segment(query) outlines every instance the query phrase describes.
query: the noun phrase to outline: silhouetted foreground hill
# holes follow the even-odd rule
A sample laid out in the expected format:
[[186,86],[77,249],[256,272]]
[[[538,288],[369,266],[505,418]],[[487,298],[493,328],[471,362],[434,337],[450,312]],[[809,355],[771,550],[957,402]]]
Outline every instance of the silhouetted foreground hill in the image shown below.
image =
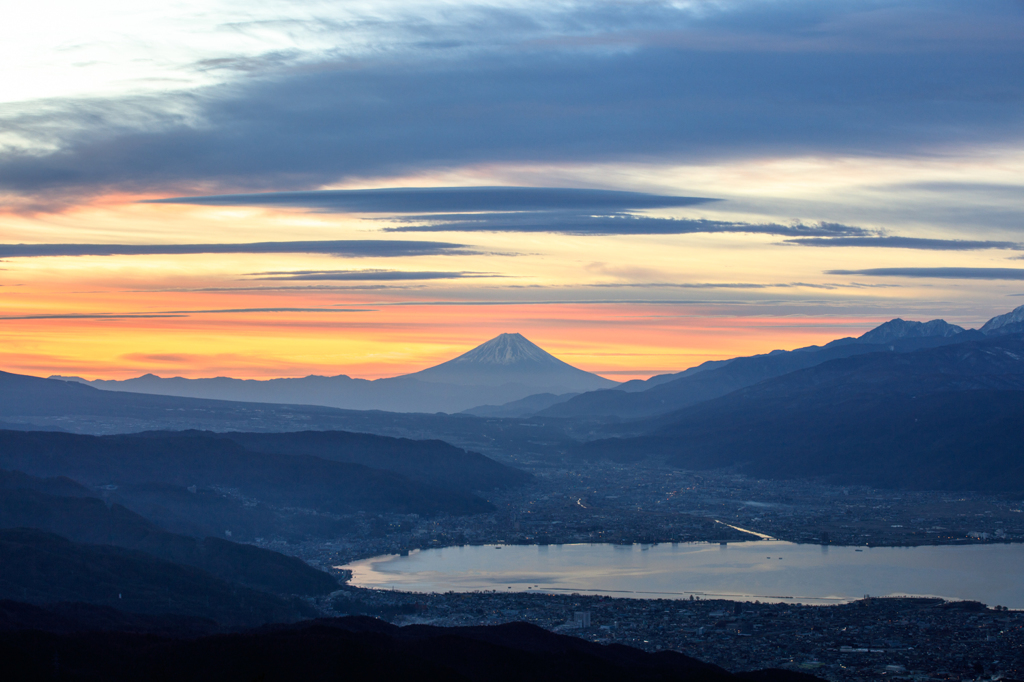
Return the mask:
[[783,376],[649,422],[650,436],[594,441],[576,450],[586,456],[606,456],[626,459],[659,456],[680,467],[699,469],[739,465],[746,474],[769,477],[823,477],[836,483],[929,489],[966,489],[1013,492],[1024,490],[1024,339],[1008,336],[901,354],[881,353],[836,360]]
[[90,489],[66,477],[61,476],[46,478],[31,476],[20,471],[9,471],[0,469],[0,490],[28,490],[61,497],[89,497],[94,495]]
[[165,561],[144,553],[116,547],[74,543],[56,535],[33,529],[9,529],[0,531],[0,598],[36,603],[63,602],[79,602],[112,607],[132,613],[169,614],[205,618],[227,625],[252,625],[271,622],[293,621],[314,614],[302,601],[285,599],[228,583],[202,570]]
[[[371,618],[348,617],[240,633],[187,639],[109,632],[62,634],[23,630],[0,633],[0,653],[5,669],[23,679],[105,680],[115,682],[141,679],[234,682],[301,680],[305,682],[387,680],[442,680],[473,682],[648,682],[724,682],[743,679],[762,679],[757,673],[738,675],[674,652],[647,653],[620,645],[604,646],[550,632],[524,623],[465,628],[418,626],[397,627]],[[777,682],[812,682],[818,679],[804,674],[773,670]]]
[[309,455],[333,461],[361,464],[373,468],[396,472],[409,478],[443,488],[468,492],[521,485],[533,479],[530,474],[501,464],[482,455],[461,449],[439,440],[422,441],[339,431],[305,431],[284,433],[224,433],[217,436],[233,441],[254,452],[294,455]]
[[142,614],[128,613],[111,607],[75,602],[60,602],[41,604],[32,604],[0,598],[0,633],[24,630],[33,630],[52,633],[80,633],[92,631],[159,634],[175,637],[186,637],[217,633],[223,630],[222,626],[210,619],[170,614]]
[[340,514],[364,511],[430,514],[435,513],[468,514],[493,510],[493,506],[479,497],[459,491],[445,490],[391,472],[372,469],[359,464],[331,461],[307,455],[288,455],[252,452],[233,441],[202,433],[126,435],[97,437],[53,432],[0,431],[0,468],[19,470],[35,476],[65,476],[91,486],[143,485],[157,482],[185,489],[189,486],[221,486],[239,490],[242,495],[274,504],[309,508]]
[[[310,567],[299,559],[249,545],[244,545],[212,537],[200,539],[166,532],[137,514],[118,504],[107,506],[102,500],[89,497],[64,497],[50,495],[22,487],[5,489],[4,482],[15,477],[8,472],[0,472],[0,529],[32,528],[56,534],[74,542],[115,546],[143,552],[157,558],[201,569],[223,580],[272,593],[308,595],[326,594],[338,589],[338,582],[328,574]],[[47,482],[60,479],[36,479],[22,474],[15,483]]]

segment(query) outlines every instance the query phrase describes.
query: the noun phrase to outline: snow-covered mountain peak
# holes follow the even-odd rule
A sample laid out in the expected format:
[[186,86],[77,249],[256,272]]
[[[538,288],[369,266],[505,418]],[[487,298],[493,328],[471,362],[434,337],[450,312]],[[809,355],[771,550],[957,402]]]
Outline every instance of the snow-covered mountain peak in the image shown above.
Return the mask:
[[503,333],[466,353],[449,362],[461,364],[465,363],[497,365],[541,364],[545,365],[556,364],[560,365],[564,363],[518,333]]
[[941,319],[937,319],[926,322],[908,321],[900,318],[896,318],[878,326],[861,336],[859,340],[868,343],[887,343],[897,339],[932,337],[950,337],[965,331],[962,327],[948,323]]
[[616,382],[576,368],[550,354],[518,333],[503,333],[462,355],[436,366],[405,376],[423,381],[461,385],[488,385],[519,384],[539,387],[537,392],[565,393],[614,387]]
[[1024,304],[1008,313],[994,317],[981,327],[980,332],[988,334],[994,331],[1012,324],[1020,323],[1024,323]]

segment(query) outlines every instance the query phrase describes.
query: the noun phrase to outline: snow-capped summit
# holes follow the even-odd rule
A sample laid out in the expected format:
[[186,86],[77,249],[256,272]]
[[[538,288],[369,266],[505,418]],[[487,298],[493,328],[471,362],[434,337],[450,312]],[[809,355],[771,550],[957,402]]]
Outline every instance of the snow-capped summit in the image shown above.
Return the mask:
[[503,333],[468,352],[443,364],[445,365],[470,363],[498,365],[531,364],[535,363],[568,366],[564,362],[551,355],[518,333]]
[[1024,331],[1020,328],[1024,326],[1024,304],[1008,313],[994,317],[981,327],[980,331],[985,334],[999,334],[1005,331]]
[[532,386],[557,388],[563,392],[592,390],[614,386],[614,382],[574,367],[550,354],[518,333],[503,333],[466,353],[436,366],[405,376],[433,383],[448,383],[462,385],[488,385],[519,384]]
[[888,343],[897,339],[933,337],[950,337],[965,331],[962,327],[948,323],[941,319],[937,319],[926,322],[908,321],[900,318],[896,318],[882,324],[859,337],[860,341],[867,343]]

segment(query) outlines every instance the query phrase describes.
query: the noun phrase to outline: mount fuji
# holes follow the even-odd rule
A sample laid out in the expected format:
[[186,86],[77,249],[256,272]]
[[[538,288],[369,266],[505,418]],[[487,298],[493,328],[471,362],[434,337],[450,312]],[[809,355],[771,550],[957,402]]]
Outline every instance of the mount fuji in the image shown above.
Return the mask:
[[566,395],[613,387],[618,383],[574,367],[550,354],[518,333],[504,333],[454,359],[411,374],[374,380],[355,379],[345,375],[261,380],[245,380],[223,377],[199,379],[163,378],[150,374],[127,380],[86,380],[75,377],[51,377],[88,384],[102,390],[250,402],[313,405],[360,410],[381,410],[397,412],[458,412],[482,405],[499,405],[538,394]]
[[433,367],[404,376],[428,382],[478,386],[491,386],[507,384],[520,384],[560,386],[576,392],[612,387],[617,383],[572,366],[550,354],[518,333],[504,333],[458,357]]

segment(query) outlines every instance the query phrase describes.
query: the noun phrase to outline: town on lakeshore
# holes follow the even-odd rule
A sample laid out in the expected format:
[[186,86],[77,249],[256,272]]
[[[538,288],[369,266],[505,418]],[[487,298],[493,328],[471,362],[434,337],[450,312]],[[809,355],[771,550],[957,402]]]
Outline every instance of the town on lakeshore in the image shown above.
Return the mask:
[[641,599],[571,594],[535,594],[506,591],[428,594],[346,588],[323,605],[344,613],[366,613],[398,623],[428,623],[447,626],[487,625],[523,621],[604,644],[621,644],[653,652],[671,649],[739,672],[770,667],[810,673],[828,679],[846,682],[886,679],[925,680],[1018,679],[1024,664],[1024,611],[989,608],[978,602],[902,597],[866,597],[851,603],[821,606],[707,599]]
[[375,556],[448,546],[498,544],[741,542],[765,536],[796,543],[851,546],[969,545],[1024,541],[1024,503],[1018,497],[937,491],[897,491],[792,480],[754,480],[738,474],[716,471],[686,472],[660,466],[623,465],[610,462],[592,462],[582,465],[516,462],[536,477],[529,486],[487,493],[497,510],[487,514],[422,518],[417,515],[361,514],[351,517],[352,532],[327,541],[256,540],[267,547],[287,547],[307,561],[325,568]]

